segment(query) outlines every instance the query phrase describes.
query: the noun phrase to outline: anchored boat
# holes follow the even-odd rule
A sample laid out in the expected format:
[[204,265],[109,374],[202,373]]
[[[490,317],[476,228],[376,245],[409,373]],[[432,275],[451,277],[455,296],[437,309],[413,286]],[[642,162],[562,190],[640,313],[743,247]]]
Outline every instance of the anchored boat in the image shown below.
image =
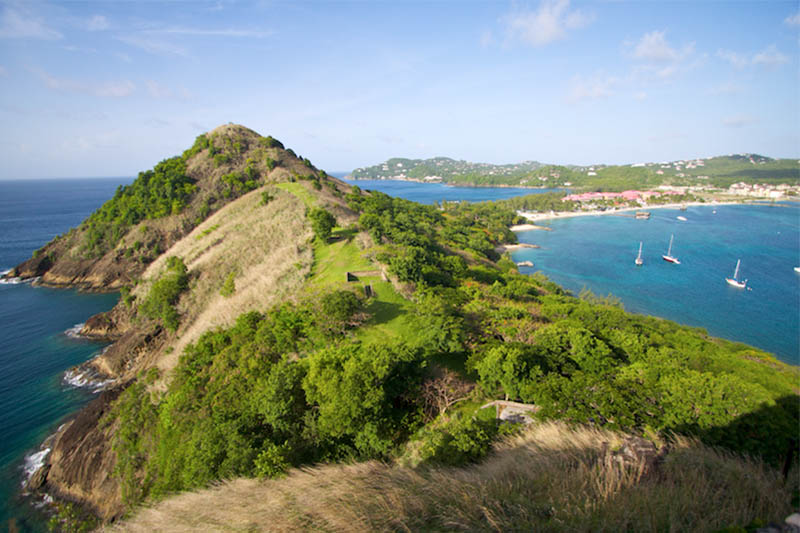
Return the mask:
[[674,235],[671,235],[670,241],[667,254],[666,255],[662,255],[662,257],[665,261],[670,262],[676,264],[680,264],[680,262],[677,257],[672,256],[671,251]]
[[739,271],[740,265],[740,260],[737,260],[737,262],[734,274],[732,278],[726,278],[726,282],[731,285],[738,288],[745,288],[746,286],[747,280],[741,281],[738,278]]

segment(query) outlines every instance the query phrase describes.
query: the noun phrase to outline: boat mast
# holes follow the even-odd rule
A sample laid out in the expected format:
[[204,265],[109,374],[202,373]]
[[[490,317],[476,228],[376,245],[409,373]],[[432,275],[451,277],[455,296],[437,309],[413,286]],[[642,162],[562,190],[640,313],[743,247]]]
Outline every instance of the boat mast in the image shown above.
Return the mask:
[[738,275],[740,264],[740,260],[737,260],[737,262],[735,270],[733,277],[733,279],[738,281]]
[[673,242],[674,235],[675,234],[671,235],[667,256],[670,256],[671,258],[671,249]]

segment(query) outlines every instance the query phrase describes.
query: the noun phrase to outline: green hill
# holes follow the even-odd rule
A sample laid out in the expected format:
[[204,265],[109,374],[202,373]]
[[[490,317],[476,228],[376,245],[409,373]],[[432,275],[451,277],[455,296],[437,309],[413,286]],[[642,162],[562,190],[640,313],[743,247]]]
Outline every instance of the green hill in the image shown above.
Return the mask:
[[441,157],[426,160],[394,158],[378,165],[355,169],[350,175],[355,179],[409,179],[421,181],[439,181],[456,185],[480,186],[567,187],[574,189],[614,191],[655,188],[661,185],[686,186],[706,186],[726,188],[735,182],[800,185],[800,163],[795,159],[773,159],[755,154],[741,154],[666,162],[623,165],[609,165],[601,164],[585,166],[547,164],[531,161],[514,164],[497,165],[459,161]]

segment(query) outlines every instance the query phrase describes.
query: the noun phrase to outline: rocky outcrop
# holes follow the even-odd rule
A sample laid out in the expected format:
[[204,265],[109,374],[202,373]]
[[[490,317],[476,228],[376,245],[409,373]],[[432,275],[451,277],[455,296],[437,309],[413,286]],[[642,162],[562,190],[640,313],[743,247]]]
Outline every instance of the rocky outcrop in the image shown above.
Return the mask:
[[54,496],[70,501],[75,501],[87,506],[102,519],[109,520],[120,515],[123,508],[119,483],[112,475],[115,467],[115,456],[103,429],[99,428],[99,421],[108,411],[112,402],[118,397],[122,389],[103,392],[83,409],[73,420],[64,425],[54,437],[52,444],[53,448],[45,464],[31,479],[27,488],[42,490]]

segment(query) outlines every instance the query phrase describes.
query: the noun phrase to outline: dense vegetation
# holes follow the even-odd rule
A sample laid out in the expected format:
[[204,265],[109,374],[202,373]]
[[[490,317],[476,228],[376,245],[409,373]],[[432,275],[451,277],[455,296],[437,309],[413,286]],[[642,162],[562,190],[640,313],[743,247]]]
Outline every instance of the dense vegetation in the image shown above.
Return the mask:
[[159,319],[168,330],[175,331],[179,324],[180,318],[175,306],[180,296],[188,287],[188,270],[181,257],[168,257],[166,265],[166,270],[152,285],[148,293],[139,307],[139,311],[145,316],[152,319]]
[[[401,307],[389,300],[370,301],[335,284],[297,304],[284,304],[265,313],[246,313],[230,328],[208,332],[184,351],[174,379],[164,394],[149,391],[146,377],[123,393],[105,423],[116,428],[112,434],[125,496],[129,503],[238,476],[279,477],[289,466],[350,459],[406,457],[411,463],[460,464],[481,459],[500,430],[493,420],[475,411],[482,401],[505,398],[537,404],[539,418],[597,425],[647,435],[685,433],[696,435],[706,442],[759,456],[776,465],[782,461],[798,427],[797,371],[748,346],[709,338],[705,332],[658,319],[625,313],[614,301],[585,294],[576,299],[541,275],[518,275],[513,262],[494,251],[494,245],[512,238],[505,229],[517,216],[501,204],[452,204],[441,210],[373,192],[365,196],[356,187],[346,200],[359,214],[359,227],[370,234],[376,246],[370,251],[411,298]],[[381,335],[362,340],[364,332],[404,313],[403,337]],[[336,245],[318,241],[319,250]]]
[[743,154],[702,159],[703,165],[686,168],[687,162],[651,163],[644,165],[597,165],[590,167],[551,165],[528,161],[516,164],[498,165],[457,161],[442,157],[424,160],[395,158],[378,165],[353,170],[352,176],[357,179],[423,179],[430,176],[440,177],[446,183],[479,186],[494,186],[498,185],[548,187],[568,187],[572,189],[606,191],[653,188],[663,184],[682,185],[708,185],[726,188],[736,182],[779,184],[786,183],[797,185],[800,181],[800,166],[796,160],[782,159],[776,160],[753,154]]
[[95,257],[102,255],[114,247],[132,226],[143,220],[158,218],[181,212],[196,189],[195,181],[185,175],[186,169],[185,160],[179,156],[159,162],[152,170],[140,173],[136,180],[128,186],[119,186],[112,199],[106,202],[85,221],[83,226],[86,230],[85,248],[88,254]]

